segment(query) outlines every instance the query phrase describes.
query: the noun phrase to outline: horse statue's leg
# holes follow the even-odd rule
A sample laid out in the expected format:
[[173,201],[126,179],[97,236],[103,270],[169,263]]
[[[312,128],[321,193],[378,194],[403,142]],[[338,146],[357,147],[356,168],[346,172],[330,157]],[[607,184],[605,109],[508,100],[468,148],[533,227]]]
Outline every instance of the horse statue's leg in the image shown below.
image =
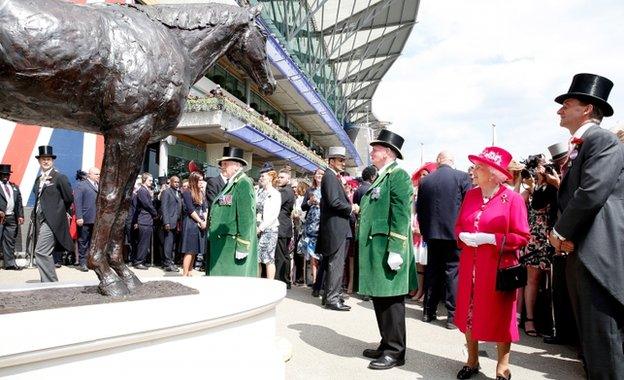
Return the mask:
[[97,205],[98,216],[95,223],[91,247],[89,255],[89,268],[94,269],[100,280],[100,292],[105,295],[117,296],[129,294],[131,290],[140,284],[139,280],[127,267],[123,262],[122,254],[123,238],[123,228],[128,206],[128,200],[132,193],[134,183],[141,166],[147,142],[152,133],[151,126],[151,116],[146,116],[132,124],[115,128],[105,134],[105,154],[101,175]]

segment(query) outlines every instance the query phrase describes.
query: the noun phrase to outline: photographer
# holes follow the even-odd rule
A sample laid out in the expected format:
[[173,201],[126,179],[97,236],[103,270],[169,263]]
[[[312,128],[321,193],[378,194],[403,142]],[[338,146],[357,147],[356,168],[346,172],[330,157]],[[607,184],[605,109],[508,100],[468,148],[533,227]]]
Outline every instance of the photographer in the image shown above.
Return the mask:
[[[549,243],[547,237],[555,221],[557,209],[557,192],[560,180],[554,166],[547,163],[543,155],[539,154],[530,156],[524,161],[525,167],[521,174],[525,190],[523,195],[528,204],[529,223],[531,234],[529,242],[525,249],[523,262],[527,265],[528,279],[524,292],[524,299],[526,311],[524,326],[525,333],[529,336],[535,337],[539,336],[534,319],[535,315],[535,308],[539,285],[544,273],[550,270],[551,258],[554,253],[553,247]],[[552,321],[544,321],[543,325],[551,325]]]

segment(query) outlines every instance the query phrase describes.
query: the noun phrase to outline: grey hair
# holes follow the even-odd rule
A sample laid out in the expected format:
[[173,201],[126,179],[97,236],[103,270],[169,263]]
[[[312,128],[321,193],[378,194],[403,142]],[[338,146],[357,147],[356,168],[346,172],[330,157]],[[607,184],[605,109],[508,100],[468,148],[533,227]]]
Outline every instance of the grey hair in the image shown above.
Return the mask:
[[496,181],[499,185],[505,183],[508,179],[507,175],[496,169],[492,167],[488,166],[487,165],[489,171],[491,175]]

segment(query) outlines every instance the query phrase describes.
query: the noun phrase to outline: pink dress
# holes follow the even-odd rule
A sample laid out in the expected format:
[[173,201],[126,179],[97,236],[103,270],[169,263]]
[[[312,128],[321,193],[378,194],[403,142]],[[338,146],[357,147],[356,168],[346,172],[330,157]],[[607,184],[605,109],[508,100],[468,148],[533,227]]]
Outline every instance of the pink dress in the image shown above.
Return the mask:
[[468,247],[458,237],[458,243],[461,250],[456,305],[455,325],[463,332],[471,331],[471,336],[474,340],[498,342],[518,341],[519,336],[516,318],[516,292],[499,292],[495,290],[495,283],[498,257],[503,239],[506,233],[505,245],[500,267],[506,267],[517,263],[517,253],[520,248],[526,245],[530,236],[525,202],[521,196],[502,185],[499,190],[488,202],[484,202],[480,188],[474,188],[467,193],[459,213],[455,230],[457,236],[462,232],[481,232],[495,234],[497,245],[486,244],[476,247]]

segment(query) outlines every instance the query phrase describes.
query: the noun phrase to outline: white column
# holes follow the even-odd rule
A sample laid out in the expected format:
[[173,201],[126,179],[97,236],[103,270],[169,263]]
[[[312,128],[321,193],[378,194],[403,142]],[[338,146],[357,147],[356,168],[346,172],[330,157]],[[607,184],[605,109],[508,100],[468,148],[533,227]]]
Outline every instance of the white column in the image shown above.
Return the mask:
[[169,145],[164,139],[160,141],[159,152],[159,163],[158,176],[167,176],[168,161],[168,157]]

